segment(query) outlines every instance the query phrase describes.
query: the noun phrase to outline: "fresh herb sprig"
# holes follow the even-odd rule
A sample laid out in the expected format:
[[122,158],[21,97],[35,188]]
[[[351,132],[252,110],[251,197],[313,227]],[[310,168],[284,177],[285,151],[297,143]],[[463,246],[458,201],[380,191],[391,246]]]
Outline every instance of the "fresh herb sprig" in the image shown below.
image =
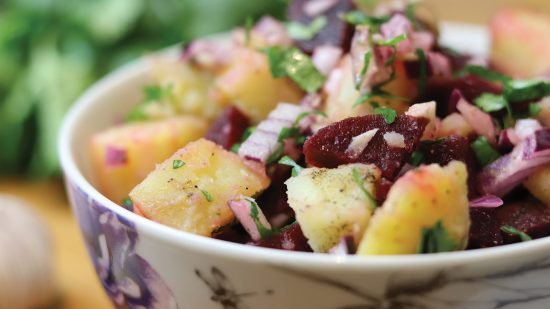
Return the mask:
[[311,59],[297,48],[293,47],[274,46],[262,50],[267,56],[271,72],[274,77],[279,78],[288,76],[291,79],[301,88],[307,92],[310,93],[316,92],[325,82],[325,77],[314,65]]
[[507,225],[505,225],[500,228],[503,232],[518,236],[522,242],[532,240],[532,237],[531,237],[527,234],[526,233],[519,230],[514,227]]
[[355,168],[353,168],[352,171],[352,176],[355,182],[358,186],[362,192],[363,192],[369,201],[372,207],[372,209],[374,209],[378,207],[376,200],[370,192],[365,188],[364,183],[364,178],[359,171]]
[[449,234],[443,225],[442,221],[438,220],[432,227],[426,228],[422,228],[420,241],[419,245],[417,249],[417,253],[422,254],[444,252],[453,251],[457,249],[456,243]]
[[291,174],[293,177],[298,175],[304,168],[297,163],[291,158],[288,156],[284,156],[277,162],[280,164],[290,166],[292,167],[292,172]]
[[287,31],[290,37],[296,40],[311,40],[328,25],[328,20],[326,16],[321,15],[315,18],[307,25],[294,21],[286,23],[286,27]]

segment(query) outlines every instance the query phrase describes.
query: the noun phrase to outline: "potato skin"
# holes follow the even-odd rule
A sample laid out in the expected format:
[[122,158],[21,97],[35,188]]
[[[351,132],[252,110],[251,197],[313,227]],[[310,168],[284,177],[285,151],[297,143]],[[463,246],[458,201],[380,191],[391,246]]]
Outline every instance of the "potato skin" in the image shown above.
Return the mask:
[[421,239],[422,228],[430,228],[441,219],[445,229],[454,240],[457,245],[457,250],[463,249],[466,244],[470,224],[466,182],[467,172],[464,163],[457,161],[453,161],[444,167],[434,164],[420,167],[407,173],[397,180],[389,192],[386,200],[382,207],[376,211],[359,246],[357,254],[362,255],[369,255],[412,254],[416,253]]
[[[134,188],[130,194],[131,199],[144,216],[160,223],[185,231],[206,236],[211,236],[213,231],[233,221],[234,215],[227,205],[228,200],[240,195],[252,196],[268,187],[270,180],[266,175],[264,168],[253,162],[247,161],[208,140],[201,139],[187,145],[158,166],[146,179]],[[174,160],[180,160],[184,162],[183,166],[176,168],[172,167]]]
[[359,164],[340,165],[337,169],[317,168],[306,168],[298,175],[286,181],[289,206],[295,210],[297,220],[312,249],[316,252],[326,252],[337,244],[343,236],[353,235],[357,244],[361,238],[373,211],[374,207],[353,177],[354,168],[364,180],[363,184],[372,196],[376,196],[375,185],[380,178],[380,170],[373,165]]

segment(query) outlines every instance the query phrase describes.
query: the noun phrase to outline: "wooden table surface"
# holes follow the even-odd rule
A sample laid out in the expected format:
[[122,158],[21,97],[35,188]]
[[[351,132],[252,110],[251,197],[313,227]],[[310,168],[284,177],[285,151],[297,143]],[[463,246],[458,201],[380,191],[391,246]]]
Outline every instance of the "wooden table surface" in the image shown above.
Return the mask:
[[[107,308],[111,306],[101,287],[89,262],[84,247],[80,233],[70,211],[61,180],[53,180],[41,182],[32,182],[19,179],[5,179],[0,181],[0,193],[7,193],[15,195],[29,202],[43,218],[47,223],[53,235],[55,247],[55,262],[58,289],[62,300],[62,308],[94,309],[99,308]],[[550,1],[544,0],[487,0],[483,1],[475,0],[450,1],[434,0],[425,0],[426,4],[443,20],[459,21],[486,24],[494,10],[499,6],[522,3],[522,5],[532,6],[550,12]]]

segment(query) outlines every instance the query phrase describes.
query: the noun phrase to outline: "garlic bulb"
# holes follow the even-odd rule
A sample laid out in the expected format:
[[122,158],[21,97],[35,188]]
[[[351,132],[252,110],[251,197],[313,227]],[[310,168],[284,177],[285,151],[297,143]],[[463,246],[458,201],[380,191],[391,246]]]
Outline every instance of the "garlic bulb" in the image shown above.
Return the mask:
[[43,307],[52,301],[53,289],[53,274],[52,241],[46,226],[29,207],[26,203],[12,196],[6,195],[0,195],[0,309],[13,308],[21,309]]

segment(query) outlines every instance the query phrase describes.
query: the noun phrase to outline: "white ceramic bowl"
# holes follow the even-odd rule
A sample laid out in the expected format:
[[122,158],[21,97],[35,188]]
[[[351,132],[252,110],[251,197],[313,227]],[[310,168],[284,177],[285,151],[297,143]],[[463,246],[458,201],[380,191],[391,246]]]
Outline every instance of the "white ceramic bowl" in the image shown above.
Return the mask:
[[[107,293],[117,307],[146,308],[444,308],[550,308],[550,238],[496,248],[450,253],[402,256],[343,257],[320,254],[288,252],[241,245],[182,232],[148,220],[126,210],[107,199],[96,190],[89,163],[88,142],[92,134],[116,122],[139,99],[141,87],[147,82],[148,62],[143,60],[125,67],[101,80],[84,94],[67,115],[60,136],[59,150],[71,204],[81,229],[94,266]],[[475,47],[480,54],[486,50],[486,34],[478,29],[446,24],[443,28],[443,41],[457,47]]]

